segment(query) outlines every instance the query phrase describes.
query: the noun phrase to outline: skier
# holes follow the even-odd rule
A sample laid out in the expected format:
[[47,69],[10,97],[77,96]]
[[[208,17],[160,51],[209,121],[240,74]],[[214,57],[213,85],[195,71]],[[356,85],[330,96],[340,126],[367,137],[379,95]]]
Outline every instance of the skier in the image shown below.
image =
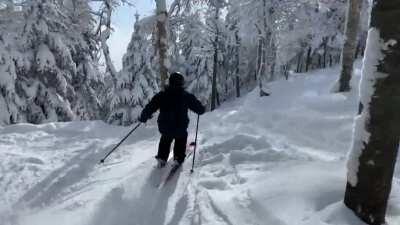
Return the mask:
[[165,166],[170,152],[171,143],[174,139],[174,147],[173,151],[174,155],[174,159],[173,166],[179,166],[184,162],[185,158],[187,139],[188,134],[187,130],[189,122],[188,113],[188,109],[200,115],[205,112],[205,108],[197,98],[193,95],[184,90],[184,78],[182,74],[175,72],[170,75],[169,80],[169,84],[164,91],[158,92],[144,108],[138,120],[144,124],[148,119],[152,118],[152,114],[159,110],[158,123],[158,127],[161,134],[158,150],[156,157],[158,163],[157,167],[161,168]]

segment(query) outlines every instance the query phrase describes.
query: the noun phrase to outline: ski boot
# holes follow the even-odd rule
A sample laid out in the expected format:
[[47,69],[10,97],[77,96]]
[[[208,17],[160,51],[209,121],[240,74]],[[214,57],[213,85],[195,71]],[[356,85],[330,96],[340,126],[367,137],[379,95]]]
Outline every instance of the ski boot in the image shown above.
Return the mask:
[[157,158],[157,168],[161,168],[165,167],[167,162],[165,160]]
[[180,167],[182,163],[175,159],[172,163],[171,166],[171,167],[175,168],[176,167]]

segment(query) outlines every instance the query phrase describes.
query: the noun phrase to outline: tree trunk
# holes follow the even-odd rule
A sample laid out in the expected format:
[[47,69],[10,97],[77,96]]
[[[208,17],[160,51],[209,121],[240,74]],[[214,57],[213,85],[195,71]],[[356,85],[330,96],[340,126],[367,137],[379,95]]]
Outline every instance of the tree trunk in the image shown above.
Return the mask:
[[342,58],[341,56],[342,63],[340,76],[339,81],[339,87],[338,92],[347,92],[351,89],[350,85],[350,81],[352,76],[354,60],[355,60],[354,56],[356,51],[357,39],[358,28],[360,17],[360,13],[362,2],[361,0],[348,0],[348,5],[346,25],[345,32],[346,37],[342,51]]
[[269,81],[271,81],[275,80],[275,69],[276,63],[276,47],[274,38],[273,38],[271,34],[270,41],[269,47],[270,46],[268,53],[269,51],[267,62],[268,60],[269,70]]
[[241,95],[240,90],[240,79],[238,75],[236,75],[236,83],[235,81],[236,85],[236,96],[238,99]]
[[258,78],[259,86],[259,92],[260,96],[265,96],[266,92],[263,89],[263,83],[264,79],[265,81],[267,80],[265,76],[266,76],[267,67],[268,63],[267,62],[267,49],[268,45],[270,42],[271,35],[268,28],[267,19],[267,0],[263,0],[263,33],[264,35],[261,40],[262,41],[261,56],[261,65],[259,69],[259,74]]
[[[210,110],[213,111],[215,108],[216,110],[217,90],[217,76],[218,58],[218,51],[216,46],[215,45],[213,60],[214,64],[213,65],[212,84],[211,97],[211,106]],[[216,39],[217,42],[218,38],[218,36]]]
[[166,0],[156,0],[157,16],[157,34],[156,47],[158,54],[159,66],[159,70],[161,81],[161,88],[164,89],[168,78],[168,72],[167,61],[168,63],[167,55],[167,51],[168,45],[167,40],[167,24],[168,16],[166,6]]
[[218,59],[219,35],[220,35],[218,26],[219,14],[219,6],[216,6],[215,17],[215,29],[216,27],[215,37],[213,45],[214,49],[213,62],[213,68],[212,81],[211,100],[211,106],[210,110],[212,111],[216,108],[219,103],[219,97],[217,91],[217,85],[218,65]]
[[322,55],[318,54],[318,68],[322,68]]
[[302,52],[298,54],[297,64],[296,71],[297,73],[301,73],[302,72],[301,69],[301,65],[303,52]]
[[235,32],[236,48],[236,53],[237,53],[235,57],[236,57],[236,67],[235,72],[236,80],[235,78],[236,93],[236,97],[239,98],[240,96],[240,79],[239,75],[240,59],[240,49],[241,41],[239,36],[239,32],[237,31]]
[[328,46],[328,42],[329,38],[327,37],[324,38],[323,47],[323,68],[326,68],[327,66],[327,60]]
[[110,2],[108,1],[104,1],[105,7],[105,15],[100,19],[105,21],[103,25],[105,26],[104,32],[100,30],[100,38],[101,46],[104,56],[106,65],[106,69],[112,78],[115,86],[117,82],[117,70],[116,70],[111,58],[108,43],[107,45],[107,40],[108,40],[111,34],[112,30],[111,25],[111,21],[113,8]]
[[358,40],[357,43],[356,52],[355,50],[354,58],[357,59],[359,54],[361,50],[361,40]]
[[265,41],[265,37],[262,36],[262,31],[256,25],[259,35],[258,45],[257,56],[257,68],[256,77],[260,91],[260,95],[261,95],[263,91],[261,90],[263,89],[262,78],[265,74],[265,49],[264,45]]
[[400,20],[400,0],[386,1],[373,0],[370,25],[362,74],[361,91],[362,95],[359,114],[356,124],[355,136],[353,142],[353,147],[348,164],[349,168],[347,185],[344,202],[359,217],[369,225],[382,225],[385,221],[385,215],[392,182],[396,159],[399,146],[400,136],[400,78],[399,74],[400,56],[400,24],[396,21]]
[[307,52],[306,64],[305,71],[306,72],[310,71],[309,70],[309,67],[311,63],[311,53],[312,49],[310,46]]
[[257,80],[259,79],[262,65],[262,50],[263,46],[262,48],[263,43],[262,42],[261,31],[259,31],[259,37],[257,49],[257,70],[255,78]]

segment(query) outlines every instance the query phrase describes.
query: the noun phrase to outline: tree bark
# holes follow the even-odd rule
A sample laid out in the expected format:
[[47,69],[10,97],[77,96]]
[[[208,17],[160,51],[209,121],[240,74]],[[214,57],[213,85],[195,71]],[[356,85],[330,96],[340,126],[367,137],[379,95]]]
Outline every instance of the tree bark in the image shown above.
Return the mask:
[[101,30],[101,25],[99,26],[100,36],[100,40],[101,46],[105,60],[106,65],[106,69],[112,78],[115,86],[117,82],[117,70],[116,70],[111,58],[108,44],[107,43],[112,31],[111,24],[111,20],[112,16],[113,8],[110,1],[106,0],[104,2],[105,6],[105,10],[104,13],[100,19],[100,21],[104,21],[102,25],[106,26],[105,27],[104,31]]
[[240,78],[239,74],[240,60],[240,51],[241,41],[239,36],[239,32],[237,31],[235,32],[236,48],[236,53],[237,53],[235,57],[236,57],[236,67],[235,72],[236,80],[235,78],[236,93],[236,97],[239,98],[241,94],[240,91]]
[[327,60],[328,46],[328,42],[329,38],[327,37],[325,37],[323,43],[323,68],[326,68],[327,66]]
[[360,54],[361,48],[361,40],[358,40],[357,43],[356,50],[354,56],[355,59],[357,59],[359,54]]
[[309,67],[311,63],[311,53],[312,49],[313,48],[309,47],[307,53],[306,63],[305,72],[308,72],[309,71]]
[[367,132],[366,138],[354,138],[353,150],[351,155],[360,157],[350,157],[349,166],[358,169],[349,171],[344,203],[359,217],[369,225],[381,225],[385,223],[385,215],[388,202],[399,145],[400,137],[400,46],[400,26],[398,22],[400,18],[400,0],[384,1],[373,0],[369,33],[362,74],[363,78],[360,93],[362,93],[359,122],[363,133]]
[[344,44],[342,51],[342,58],[341,56],[342,63],[340,76],[339,81],[339,88],[336,92],[346,92],[350,91],[351,87],[350,86],[350,82],[352,75],[353,70],[353,66],[355,58],[354,56],[356,51],[357,40],[358,26],[359,28],[360,13],[362,2],[361,0],[348,0],[347,20],[346,21],[345,36],[346,36]]
[[216,6],[215,17],[215,26],[216,30],[215,35],[213,46],[214,47],[213,64],[212,84],[211,97],[211,106],[210,110],[212,111],[216,108],[219,103],[219,97],[217,91],[217,85],[218,65],[218,57],[219,37],[219,33],[218,24],[217,22],[219,18],[219,6]]
[[301,69],[301,65],[303,52],[302,52],[298,54],[297,64],[296,71],[297,73],[301,73],[302,72]]
[[157,32],[156,47],[158,54],[159,65],[159,69],[161,84],[161,88],[164,89],[166,85],[166,82],[168,78],[168,72],[167,61],[168,63],[167,54],[168,42],[167,35],[167,24],[168,16],[166,6],[166,0],[156,0],[157,16]]

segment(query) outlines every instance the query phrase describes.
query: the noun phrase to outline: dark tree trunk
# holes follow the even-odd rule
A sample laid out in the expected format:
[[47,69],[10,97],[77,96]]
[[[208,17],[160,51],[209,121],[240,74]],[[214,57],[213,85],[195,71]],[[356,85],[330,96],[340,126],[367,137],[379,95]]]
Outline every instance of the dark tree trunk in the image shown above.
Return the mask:
[[241,95],[240,90],[240,79],[238,75],[236,77],[236,83],[235,81],[236,85],[236,97],[238,97],[238,99]]
[[301,73],[302,72],[301,69],[301,65],[302,57],[303,53],[301,53],[303,52],[299,53],[297,61],[297,65],[296,70],[297,73]]
[[345,33],[346,37],[344,45],[342,51],[342,65],[341,70],[340,77],[338,81],[339,85],[337,92],[347,92],[351,90],[350,84],[351,76],[352,78],[353,64],[355,59],[354,57],[356,50],[357,38],[359,21],[360,15],[360,11],[362,3],[361,0],[349,0],[348,6],[346,26]]
[[354,58],[357,59],[360,53],[361,49],[361,40],[359,40],[357,44],[357,45],[355,53]]
[[309,47],[307,53],[306,63],[305,72],[308,72],[309,71],[309,67],[311,64],[311,53],[312,49],[313,48]]
[[[358,159],[358,170],[356,174],[350,170],[345,196],[344,203],[359,217],[368,224],[375,225],[382,225],[385,221],[385,215],[388,202],[399,145],[400,137],[400,46],[400,23],[396,22],[400,20],[400,0],[384,1],[374,0],[372,6],[369,35],[365,57],[373,60],[372,64],[365,65],[361,76],[367,76],[362,82],[371,82],[375,81],[373,90],[363,87],[360,91],[369,97],[370,101],[361,98],[360,114],[364,114],[362,118],[369,118],[358,122],[364,125],[365,131],[369,133],[369,137],[364,140],[352,140],[356,143],[362,143],[356,151],[362,151]],[[376,59],[376,54],[382,54],[381,59]],[[357,179],[354,181],[354,175]],[[376,62],[376,66],[372,65]]]
[[327,66],[327,60],[328,46],[328,42],[329,38],[325,37],[327,38],[324,38],[323,47],[323,68],[326,68]]
[[287,81],[289,78],[289,73],[288,68],[289,68],[288,64],[282,66],[282,71],[285,78]]
[[322,55],[318,55],[318,68],[322,68]]
[[[214,52],[213,60],[214,64],[213,66],[212,83],[211,102],[211,106],[210,110],[212,111],[215,109],[216,109],[217,104],[216,99],[217,101],[217,81],[218,57],[218,50],[216,45],[215,43],[214,49],[215,47]],[[214,41],[218,41],[218,35],[216,35],[216,40]]]
[[239,75],[240,59],[240,52],[241,40],[239,36],[239,32],[237,30],[235,33],[236,46],[237,44],[236,51],[236,63],[235,76],[236,96],[237,97],[239,98],[240,96],[240,79]]
[[212,81],[211,100],[211,106],[210,110],[212,111],[217,108],[217,103],[219,106],[219,98],[217,90],[217,85],[218,65],[219,67],[218,60],[218,56],[219,38],[219,34],[220,36],[219,29],[217,23],[217,22],[219,18],[219,9],[217,5],[215,13],[215,26],[216,30],[215,37],[213,45],[214,49],[213,62],[213,68]]
[[300,73],[304,72],[303,71],[304,64],[301,60],[300,62],[299,69]]
[[275,61],[273,64],[272,62],[270,73],[270,81],[276,80],[275,79],[275,65],[276,67]]

